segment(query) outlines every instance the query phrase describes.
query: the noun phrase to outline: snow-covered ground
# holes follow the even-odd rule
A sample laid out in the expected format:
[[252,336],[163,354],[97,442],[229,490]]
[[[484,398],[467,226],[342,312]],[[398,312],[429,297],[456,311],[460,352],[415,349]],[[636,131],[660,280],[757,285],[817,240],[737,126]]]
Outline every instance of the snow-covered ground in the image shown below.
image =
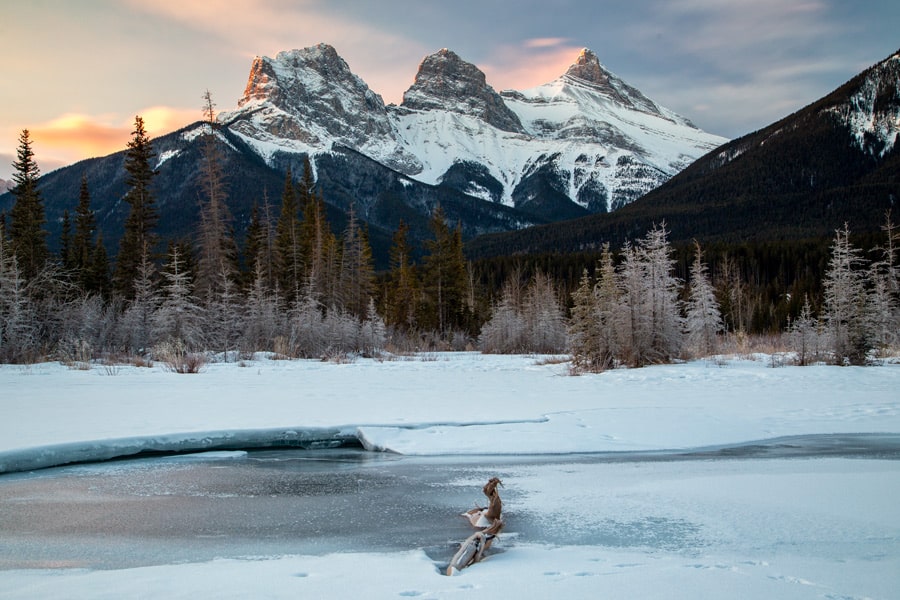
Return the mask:
[[[179,375],[155,368],[97,366],[85,372],[54,364],[0,367],[0,469],[162,447],[206,449],[251,440],[300,438],[306,433],[360,437],[369,447],[421,455],[468,454],[478,461],[478,476],[464,483],[477,487],[491,455],[689,449],[792,436],[841,433],[900,433],[900,364],[866,368],[817,366],[771,368],[772,360],[712,360],[572,377],[564,364],[545,363],[533,357],[435,354],[392,361],[359,360],[351,364],[264,360],[209,365],[200,375]],[[273,556],[115,570],[41,569],[0,571],[0,598],[98,597],[434,597],[839,598],[890,598],[900,586],[900,460],[818,458],[700,462],[688,468],[681,461],[605,463],[573,461],[565,466],[504,467],[508,485],[518,496],[510,510],[529,511],[573,530],[572,543],[536,544],[501,535],[500,552],[456,577],[443,577],[423,550],[399,553],[342,553],[319,556]],[[701,537],[697,543],[671,545],[647,538],[645,547],[585,542],[578,530],[599,523],[650,529],[653,536],[670,523],[676,536]]]

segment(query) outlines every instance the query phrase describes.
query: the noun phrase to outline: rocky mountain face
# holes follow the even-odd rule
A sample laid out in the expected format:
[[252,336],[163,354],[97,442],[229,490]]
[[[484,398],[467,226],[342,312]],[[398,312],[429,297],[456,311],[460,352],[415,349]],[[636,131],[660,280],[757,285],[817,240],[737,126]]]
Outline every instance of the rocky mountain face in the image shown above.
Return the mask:
[[499,130],[514,133],[525,133],[517,115],[508,108],[501,97],[486,81],[485,74],[474,65],[464,61],[455,53],[447,49],[443,49],[438,52],[425,58],[421,64],[412,86],[404,93],[402,106],[408,109],[417,111],[440,110],[474,117]]
[[354,74],[331,46],[323,45],[278,54],[276,58],[256,58],[239,108],[219,116],[223,124],[240,135],[268,162],[276,167],[286,152],[307,153],[315,160],[339,147],[352,150],[421,183],[452,188],[469,196],[514,207],[543,220],[557,220],[591,212],[604,212],[624,205],[665,181],[693,160],[727,140],[700,131],[687,120],[659,106],[603,68],[594,53],[585,49],[565,74],[555,81],[532,90],[496,92],[487,82],[483,72],[445,48],[424,59],[400,106],[388,105]]
[[612,214],[594,215],[563,224],[550,224],[530,230],[478,239],[470,248],[474,255],[487,256],[517,253],[596,249],[606,240],[615,245],[640,237],[655,223],[666,222],[673,240],[736,243],[829,238],[846,222],[854,233],[881,236],[886,212],[891,210],[896,224],[900,189],[900,53],[896,53],[851,79],[828,95],[769,126],[725,144],[697,160],[656,189]]

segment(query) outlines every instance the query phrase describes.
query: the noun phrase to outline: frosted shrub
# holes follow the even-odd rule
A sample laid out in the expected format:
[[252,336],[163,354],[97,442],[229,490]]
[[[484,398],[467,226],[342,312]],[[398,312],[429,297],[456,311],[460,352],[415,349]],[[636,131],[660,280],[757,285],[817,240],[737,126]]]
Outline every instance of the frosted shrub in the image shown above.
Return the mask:
[[174,340],[161,343],[153,347],[153,356],[158,360],[162,361],[167,370],[181,374],[193,374],[200,373],[208,362],[205,354],[194,352],[188,352],[183,342],[179,340]]

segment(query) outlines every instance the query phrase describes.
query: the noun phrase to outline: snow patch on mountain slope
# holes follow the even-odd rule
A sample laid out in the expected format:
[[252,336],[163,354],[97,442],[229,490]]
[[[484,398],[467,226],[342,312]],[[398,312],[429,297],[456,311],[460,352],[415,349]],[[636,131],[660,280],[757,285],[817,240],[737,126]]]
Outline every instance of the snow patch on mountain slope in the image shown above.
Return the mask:
[[848,127],[860,149],[880,157],[885,155],[893,149],[900,133],[900,54],[896,54],[885,61],[874,67],[864,79],[858,90],[851,96],[849,102],[829,109],[834,114]]

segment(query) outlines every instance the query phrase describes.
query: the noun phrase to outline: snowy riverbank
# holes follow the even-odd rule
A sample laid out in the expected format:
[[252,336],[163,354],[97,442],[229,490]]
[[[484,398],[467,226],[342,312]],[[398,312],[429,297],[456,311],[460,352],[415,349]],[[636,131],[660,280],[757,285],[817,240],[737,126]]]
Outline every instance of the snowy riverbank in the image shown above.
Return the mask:
[[[133,451],[166,441],[204,450],[218,436],[238,443],[255,436],[262,440],[313,432],[356,437],[375,447],[409,455],[472,455],[473,470],[448,484],[477,488],[492,467],[483,456],[698,448],[791,436],[844,433],[900,433],[900,365],[867,368],[773,367],[768,359],[704,361],[570,377],[566,365],[541,363],[533,357],[441,354],[389,362],[362,360],[349,364],[262,360],[238,364],[212,364],[200,375],[179,375],[157,368],[70,370],[57,364],[0,367],[3,418],[0,422],[0,464],[65,449],[49,458],[61,462],[86,448],[108,453],[125,443]],[[513,524],[492,557],[455,578],[443,577],[424,551],[304,556],[267,556],[107,571],[75,568],[0,569],[0,598],[197,597],[449,597],[610,597],[681,598],[712,597],[785,598],[888,597],[900,584],[900,515],[895,501],[900,491],[900,460],[822,458],[648,463],[589,463],[523,467],[501,466],[510,487],[508,509],[574,533],[569,543],[538,544],[517,540]],[[636,538],[629,546],[579,541],[578,532],[604,529],[633,531]],[[670,546],[651,537],[662,528],[687,539]]]

